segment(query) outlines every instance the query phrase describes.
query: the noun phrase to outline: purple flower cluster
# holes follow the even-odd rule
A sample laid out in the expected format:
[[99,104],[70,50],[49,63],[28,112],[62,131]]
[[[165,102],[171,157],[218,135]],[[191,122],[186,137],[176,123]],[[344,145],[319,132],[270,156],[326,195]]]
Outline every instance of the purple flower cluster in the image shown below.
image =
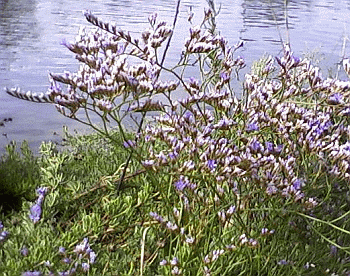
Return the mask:
[[32,223],[36,223],[41,219],[42,209],[42,204],[44,200],[45,196],[48,191],[48,188],[46,187],[41,187],[36,190],[38,197],[35,204],[30,208],[30,213],[29,218],[34,222]]
[[178,258],[174,257],[168,263],[168,261],[164,259],[160,262],[160,266],[170,266],[172,268],[171,273],[173,275],[182,275],[181,269],[179,267],[179,263],[180,265]]
[[[1,231],[0,236],[0,243],[4,242],[8,237],[9,236],[9,232],[7,231]],[[3,225],[2,221],[0,221],[0,230],[2,230],[4,226]]]
[[[60,74],[50,73],[51,85],[46,94],[24,93],[17,89],[6,89],[9,94],[16,97],[32,101],[54,103],[58,111],[64,115],[85,122],[89,122],[89,115],[85,120],[77,115],[79,109],[98,114],[102,120],[109,121],[109,116],[112,121],[116,120],[115,112],[130,112],[155,110],[162,110],[162,105],[158,102],[152,102],[150,98],[153,94],[168,93],[178,88],[178,82],[172,81],[162,81],[158,80],[161,69],[158,61],[157,50],[172,34],[173,30],[166,22],[158,21],[156,16],[151,16],[149,20],[151,27],[141,34],[142,39],[134,38],[127,32],[117,29],[114,24],[104,22],[89,12],[84,12],[87,21],[100,28],[95,31],[91,31],[81,28],[74,43],[63,41],[62,44],[75,54],[81,65],[76,74],[66,71]],[[61,88],[60,83],[66,86],[66,92]],[[129,57],[133,60],[133,65],[128,64]],[[136,57],[139,63],[134,62]]]
[[[198,80],[192,78],[183,84],[184,88],[189,94],[187,98],[178,100],[171,107],[156,118],[156,123],[149,124],[144,131],[144,140],[149,146],[149,154],[144,162],[145,168],[157,171],[165,171],[175,177],[173,186],[184,206],[184,210],[190,217],[192,212],[205,209],[206,215],[216,208],[218,220],[223,227],[233,227],[232,219],[256,204],[263,204],[273,198],[279,197],[278,202],[282,205],[286,202],[301,206],[307,211],[314,209],[318,203],[317,198],[307,196],[307,192],[314,187],[309,184],[317,182],[316,175],[305,170],[313,170],[343,179],[350,180],[350,142],[348,136],[350,129],[347,123],[350,112],[350,102],[346,96],[350,87],[350,83],[336,80],[324,80],[318,68],[314,67],[306,60],[299,60],[286,45],[283,58],[275,58],[279,67],[278,79],[268,77],[272,70],[265,70],[262,76],[247,73],[244,84],[245,95],[240,101],[228,90],[223,89],[221,83],[227,81],[229,73],[221,72],[217,81],[221,84],[210,86],[202,86]],[[248,237],[249,233],[241,235],[236,243],[226,249],[242,246],[256,248],[264,237],[274,234],[274,230],[262,228],[258,239]],[[210,47],[202,49],[198,41],[208,36],[193,28],[186,51],[212,51]],[[150,215],[170,231],[178,232],[182,225],[171,222],[155,213]],[[205,262],[210,263],[220,255],[215,252],[206,256]],[[220,208],[220,204],[229,200],[235,203],[228,209]],[[273,60],[269,60],[269,66],[273,67]],[[197,233],[193,232],[193,238],[197,239]]]
[[79,271],[86,273],[90,271],[90,266],[96,262],[96,258],[97,256],[95,252],[91,249],[88,240],[88,238],[84,238],[83,242],[75,246],[74,252],[76,255],[75,257],[68,255],[66,249],[63,247],[59,247],[59,254],[62,255],[62,263],[70,266],[71,268],[69,270],[58,272],[58,276],[66,276],[75,275]]
[[22,276],[42,276],[43,274],[42,272],[38,271],[28,271],[23,273],[22,272]]

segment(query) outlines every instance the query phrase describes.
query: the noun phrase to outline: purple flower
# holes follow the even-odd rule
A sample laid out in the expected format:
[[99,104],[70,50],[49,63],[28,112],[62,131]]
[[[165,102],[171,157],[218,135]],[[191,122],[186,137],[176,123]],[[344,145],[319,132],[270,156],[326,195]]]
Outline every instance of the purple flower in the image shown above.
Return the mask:
[[194,118],[193,114],[190,112],[185,112],[183,115],[184,120],[189,123],[193,123],[195,119]]
[[259,141],[255,140],[252,142],[251,141],[250,148],[252,152],[257,152],[261,151],[262,147],[261,143]]
[[186,188],[188,184],[187,182],[183,180],[183,177],[181,177],[179,181],[178,179],[178,181],[174,183],[175,188],[180,191],[182,191]]
[[258,131],[259,130],[259,126],[255,123],[253,123],[249,124],[246,128],[246,130],[248,133],[251,132]]
[[300,63],[300,58],[295,56],[291,56],[292,60],[292,62],[291,67],[295,67],[299,65],[298,64]]
[[8,231],[4,231],[0,233],[0,242],[4,241],[7,237],[8,237],[9,233]]
[[268,187],[266,189],[266,193],[271,196],[271,195],[276,194],[278,190],[277,189],[274,185],[268,185]]
[[284,258],[282,261],[281,259],[278,263],[278,265],[287,265],[288,264],[288,260],[287,262]]
[[66,249],[64,247],[60,246],[59,249],[59,253],[61,254],[65,254]]
[[229,73],[228,75],[227,72],[222,72],[221,71],[220,76],[221,79],[224,83],[229,81],[230,79]]
[[95,252],[93,251],[92,250],[89,254],[90,262],[92,264],[94,264],[96,260],[96,256],[97,257]]
[[0,229],[4,228],[3,227],[3,224],[1,220],[0,222]]
[[39,271],[28,271],[26,272],[25,272],[21,275],[24,276],[42,276],[43,274]]
[[153,160],[144,160],[146,161],[142,161],[142,165],[146,168],[150,168],[154,166],[155,165],[155,161]]
[[276,145],[278,146],[274,149],[274,151],[276,154],[280,154],[282,151],[284,146],[281,144],[280,145]]
[[48,190],[48,188],[46,187],[41,187],[37,189],[36,190],[37,193],[40,197],[40,195],[45,196],[47,194]]
[[333,255],[333,257],[337,255],[338,249],[336,246],[332,245],[330,248],[330,253],[332,257]]
[[159,222],[162,223],[164,222],[164,220],[158,213],[154,212],[150,212],[150,216],[152,217]]
[[133,148],[136,146],[135,141],[129,140],[125,141],[124,140],[123,146],[126,148],[132,147]]
[[216,169],[217,165],[217,164],[216,160],[208,160],[207,163],[207,167],[212,171]]
[[88,238],[84,238],[82,243],[79,244],[75,247],[74,252],[78,254],[86,252],[88,250],[90,250],[90,246],[88,240]]
[[265,145],[268,151],[268,152],[273,153],[274,149],[274,147],[273,143],[269,142],[265,142]]
[[292,184],[295,190],[300,190],[301,188],[303,183],[302,182],[300,179],[296,179],[293,183],[294,184]]
[[336,93],[332,95],[328,98],[328,104],[335,105],[340,104],[343,97],[342,94],[338,93]]
[[81,264],[83,271],[86,272],[90,269],[90,265],[87,263],[85,262]]
[[266,228],[262,228],[261,230],[261,234],[264,235],[266,235],[268,233],[268,229]]
[[226,212],[227,215],[233,215],[231,214],[235,213],[236,209],[236,206],[233,205],[232,204]]
[[176,156],[180,155],[175,151],[171,152],[168,154],[168,156],[169,158],[173,160],[176,158],[178,157]]
[[62,262],[66,264],[70,264],[71,263],[71,259],[69,258],[64,258],[63,257]]
[[41,205],[40,204],[36,204],[31,207],[30,212],[29,218],[34,222],[32,223],[36,223],[40,220],[42,211],[41,209]]
[[170,262],[170,264],[174,266],[178,264],[179,262],[177,258],[175,256]]
[[26,257],[27,255],[28,257],[29,252],[28,248],[25,246],[24,245],[20,251],[21,254]]
[[160,263],[161,266],[163,266],[167,265],[167,262],[164,258]]

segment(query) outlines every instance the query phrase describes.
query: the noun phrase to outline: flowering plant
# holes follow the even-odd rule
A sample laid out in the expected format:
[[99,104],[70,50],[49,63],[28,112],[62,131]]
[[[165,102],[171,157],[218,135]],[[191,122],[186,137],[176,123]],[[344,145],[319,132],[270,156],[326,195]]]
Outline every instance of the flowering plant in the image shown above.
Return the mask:
[[[251,72],[245,76],[240,96],[232,87],[233,75],[245,66],[244,60],[234,55],[240,44],[230,48],[225,39],[215,31],[215,9],[206,10],[202,25],[191,27],[178,64],[173,68],[167,68],[164,63],[177,16],[172,27],[152,16],[149,20],[151,28],[144,31],[139,39],[101,20],[89,12],[85,12],[86,19],[98,28],[94,31],[81,30],[75,43],[63,42],[82,64],[77,73],[50,74],[51,86],[47,94],[23,93],[18,89],[7,89],[8,94],[27,100],[53,103],[62,114],[92,127],[115,143],[111,129],[117,127],[123,137],[123,145],[139,163],[139,169],[147,178],[157,198],[149,213],[147,224],[153,227],[153,237],[158,242],[146,263],[145,256],[148,228],[143,229],[140,268],[141,274],[158,259],[160,267],[153,270],[175,275],[192,275],[275,274],[302,273],[312,267],[304,258],[298,258],[301,251],[306,256],[319,244],[327,243],[334,250],[341,250],[340,259],[344,262],[350,253],[344,242],[349,240],[349,230],[336,224],[342,219],[347,226],[349,210],[333,191],[349,192],[348,183],[350,179],[350,104],[349,100],[350,82],[323,78],[318,68],[313,66],[309,60],[295,57],[288,44],[284,46],[282,57],[269,57],[256,63]],[[128,139],[122,121],[128,116],[137,124],[138,130],[133,140]],[[198,75],[188,78],[186,73],[189,68],[198,68]],[[346,74],[350,75],[350,60],[344,59],[343,63]],[[144,124],[145,115],[156,112],[156,118]],[[174,80],[162,80],[160,74],[166,71]],[[41,209],[39,213],[33,210],[31,215],[36,222],[40,219]],[[187,97],[174,99],[173,94],[179,91]],[[59,83],[67,85],[67,91],[63,91]],[[327,272],[319,261],[320,271]],[[159,50],[167,42],[163,51]],[[268,270],[275,266],[274,272]]]

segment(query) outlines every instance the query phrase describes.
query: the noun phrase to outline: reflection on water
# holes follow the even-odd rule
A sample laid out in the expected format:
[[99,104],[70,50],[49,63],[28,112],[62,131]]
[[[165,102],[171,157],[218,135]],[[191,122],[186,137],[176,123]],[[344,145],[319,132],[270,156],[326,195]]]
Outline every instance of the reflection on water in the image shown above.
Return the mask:
[[[76,0],[0,0],[0,88],[7,86],[19,86],[23,89],[38,92],[45,92],[48,85],[47,72],[75,71],[78,65],[72,54],[59,43],[64,39],[73,40],[80,26],[89,26],[82,15],[82,10],[90,10],[103,19],[114,21],[120,28],[128,30],[135,35],[148,26],[148,16],[157,11],[158,17],[172,23],[176,1],[162,0],[92,0],[88,1]],[[339,61],[344,37],[348,36],[350,0],[289,0],[287,10],[288,17],[286,22],[286,13],[285,0],[215,0],[216,6],[221,8],[217,21],[219,30],[232,46],[240,40],[245,41],[245,45],[238,54],[244,56],[248,64],[267,53],[278,55],[281,49],[281,40],[286,42],[289,38],[295,54],[300,55],[306,50],[312,51],[318,48],[325,56],[325,65],[332,66]],[[5,127],[0,127],[0,134],[6,133],[6,136],[0,135],[0,152],[3,151],[4,145],[13,139],[21,141],[26,138],[36,149],[42,140],[51,139],[59,139],[52,133],[59,132],[64,124],[72,128],[78,127],[74,122],[62,117],[52,105],[41,105],[14,99],[4,93],[0,93],[0,121],[6,118],[13,118],[12,122],[6,122]],[[179,20],[166,62],[174,65],[179,59],[183,44],[190,26],[187,20],[189,8],[195,13],[194,24],[200,24],[204,8],[207,7],[206,0],[182,0]],[[288,21],[288,32],[286,27]]]

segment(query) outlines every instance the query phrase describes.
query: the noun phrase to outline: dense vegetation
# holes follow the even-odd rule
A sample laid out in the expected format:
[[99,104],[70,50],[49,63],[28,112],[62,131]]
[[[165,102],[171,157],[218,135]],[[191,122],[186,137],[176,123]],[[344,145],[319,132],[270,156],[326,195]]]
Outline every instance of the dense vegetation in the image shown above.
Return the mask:
[[[51,143],[42,143],[39,156],[33,156],[25,143],[18,154],[15,144],[10,144],[1,160],[1,188],[5,197],[14,200],[1,202],[0,269],[2,275],[121,275],[344,275],[350,274],[350,192],[349,188],[350,172],[350,82],[331,78],[325,79],[311,61],[294,56],[288,44],[284,46],[282,57],[265,57],[255,63],[242,82],[242,91],[236,92],[232,87],[235,77],[245,65],[243,59],[234,55],[240,44],[231,48],[215,28],[215,9],[211,0],[201,26],[191,26],[179,63],[173,68],[165,67],[164,62],[178,14],[178,8],[172,27],[153,16],[149,19],[150,27],[138,39],[87,12],[84,16],[98,29],[90,31],[82,29],[74,43],[64,43],[82,64],[77,73],[51,74],[51,87],[46,94],[23,93],[18,89],[7,89],[8,94],[27,100],[54,103],[62,114],[94,128],[97,132],[83,137],[66,134],[64,150]],[[139,129],[134,133],[126,132],[122,125],[125,118],[133,120]],[[343,59],[344,71],[350,75],[350,60]],[[189,78],[187,72],[198,68],[198,75]],[[180,91],[184,98],[174,100],[173,94]],[[165,71],[167,80],[161,79]],[[68,89],[64,92],[60,83]],[[148,114],[156,115],[153,120]]]

